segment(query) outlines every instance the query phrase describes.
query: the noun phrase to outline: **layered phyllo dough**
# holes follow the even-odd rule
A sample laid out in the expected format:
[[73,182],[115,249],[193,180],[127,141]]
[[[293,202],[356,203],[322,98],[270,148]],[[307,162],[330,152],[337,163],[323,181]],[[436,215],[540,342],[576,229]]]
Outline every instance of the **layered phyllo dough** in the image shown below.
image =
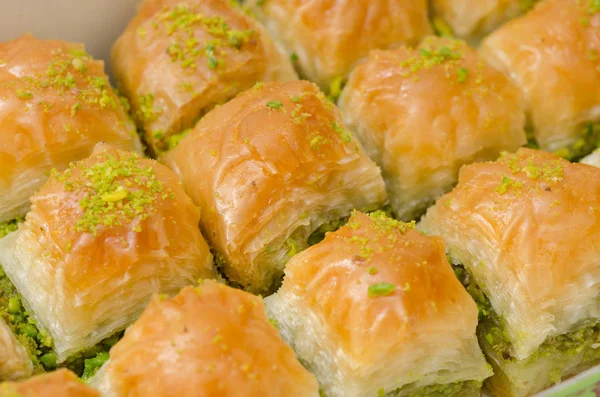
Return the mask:
[[451,30],[451,33],[474,44],[478,42],[481,38],[496,29],[507,21],[520,15],[530,10],[538,0],[479,0],[475,1],[467,0],[431,0],[432,12],[434,16],[434,27],[438,23],[446,23]]
[[276,327],[267,319],[261,299],[248,293],[228,287],[213,281],[207,281],[195,288],[187,287],[172,299],[161,296],[155,297],[136,323],[128,329],[123,339],[115,345],[110,354],[110,360],[90,382],[101,391],[103,397],[145,396],[164,397],[172,396],[273,397],[287,396],[302,397],[319,397],[318,381],[297,360],[292,349],[283,342]]
[[405,44],[416,44],[425,36],[432,32],[428,18],[427,0],[373,0],[367,1],[345,0],[249,0],[248,4],[271,33],[286,49],[301,71],[302,76],[320,85],[322,89],[326,89],[336,81],[345,78],[356,64],[372,50],[394,47]]
[[113,91],[104,72],[104,62],[92,59],[84,50],[84,45],[53,40],[39,40],[27,34],[15,40],[0,44],[0,223],[6,222],[25,214],[29,206],[29,197],[43,184],[52,168],[65,169],[70,162],[84,158],[90,155],[96,143],[104,141],[124,150],[141,151],[141,147],[135,128],[119,98]]
[[595,166],[600,168],[600,149],[598,149],[593,152],[587,156],[582,159],[581,162],[582,163]]
[[339,112],[324,96],[314,84],[303,81],[296,82],[260,84],[206,115],[180,143],[164,157],[163,161],[181,177],[186,190],[203,211],[201,225],[207,238],[219,256],[223,271],[229,280],[254,292],[268,292],[277,286],[287,259],[308,246],[309,236],[322,225],[348,216],[353,209],[374,210],[386,204],[385,187],[378,168],[367,156],[359,143],[343,125]]
[[489,385],[495,395],[512,397],[531,395],[600,361],[600,300],[600,265],[598,259],[600,244],[600,169],[582,164],[573,164],[550,153],[521,148],[516,154],[508,154],[496,162],[473,164],[462,168],[458,185],[452,192],[440,198],[420,223],[420,228],[429,234],[442,236],[447,243],[449,255],[458,268],[458,274],[480,305],[482,318],[478,331],[480,343],[496,370]]
[[488,37],[482,44],[481,51],[491,63],[509,75],[520,86],[526,97],[530,125],[538,145],[544,150],[555,151],[563,157],[578,158],[594,150],[600,141],[600,130],[592,124],[600,122],[600,8],[596,0],[543,0],[529,13],[508,23]]
[[[31,210],[17,231],[0,239],[0,265],[20,295],[9,298],[2,309],[20,314],[11,320],[13,327],[19,329],[24,321],[37,341],[44,339],[51,349],[38,359],[44,364],[44,360],[61,363],[74,354],[88,349],[126,327],[140,314],[154,292],[172,293],[200,278],[213,277],[212,256],[198,228],[200,212],[183,190],[176,175],[155,160],[143,159],[136,154],[118,150],[99,144],[90,158],[72,164],[63,172],[53,172],[49,180],[32,198]],[[34,346],[32,355],[37,356],[47,350]]]
[[123,34],[114,45],[112,53],[112,68],[119,87],[130,100],[139,127],[144,130],[146,139],[155,153],[165,150],[178,138],[173,135],[193,126],[200,117],[213,107],[226,101],[259,81],[292,80],[297,77],[289,58],[279,51],[263,29],[236,6],[234,2],[226,0],[145,0]]
[[316,376],[326,397],[402,396],[452,396],[471,397],[480,396],[482,381],[492,374],[478,345],[475,333],[478,315],[475,303],[456,278],[446,256],[444,242],[439,238],[425,236],[414,229],[414,222],[408,224],[389,218],[379,211],[369,215],[354,211],[347,224],[335,232],[327,234],[324,240],[292,258],[286,268],[283,284],[277,293],[265,299],[268,314],[275,319],[286,342],[293,346],[300,361]]
[[95,390],[81,382],[74,373],[66,369],[62,369],[51,373],[36,376],[22,382],[6,382],[0,384],[0,397],[100,397],[100,394]]
[[486,63],[464,42],[451,39],[428,37],[415,49],[404,47],[392,50],[373,51],[367,60],[353,71],[339,101],[344,122],[359,138],[370,156],[381,167],[395,214],[399,219],[410,220],[420,216],[436,197],[448,191],[456,181],[459,168],[463,165],[474,161],[496,159],[503,150],[514,150],[526,143],[524,100],[520,91],[507,77]]

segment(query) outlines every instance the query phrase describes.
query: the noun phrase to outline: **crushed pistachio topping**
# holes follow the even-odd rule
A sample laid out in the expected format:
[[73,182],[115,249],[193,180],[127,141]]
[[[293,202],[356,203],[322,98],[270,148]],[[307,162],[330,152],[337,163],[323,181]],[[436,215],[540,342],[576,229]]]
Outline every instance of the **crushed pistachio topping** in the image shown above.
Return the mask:
[[468,71],[466,68],[462,67],[457,69],[457,79],[459,83],[464,83],[467,79],[468,75]]
[[[231,29],[226,20],[218,16],[206,16],[201,13],[198,6],[191,6],[185,3],[181,3],[172,7],[166,6],[156,16],[152,26],[156,29],[160,29],[173,39],[167,48],[167,52],[173,62],[178,62],[183,69],[197,69],[197,59],[203,56],[206,58],[207,65],[211,70],[225,64],[223,56],[225,49],[239,50],[255,36],[256,32],[252,30],[237,30]],[[202,29],[212,37],[204,43],[198,40],[195,33],[197,29]]]
[[396,288],[394,284],[392,284],[383,282],[381,283],[373,284],[368,287],[368,296],[372,298],[382,296],[387,296],[393,294],[393,293],[395,289]]
[[[508,167],[512,175],[524,175],[529,179],[535,182],[531,187],[537,189],[544,188],[546,191],[550,189],[549,185],[563,181],[564,170],[563,168],[565,160],[560,159],[546,160],[540,163],[535,161],[535,153],[526,158],[517,154],[511,154],[503,153],[501,159]],[[512,189],[519,189],[524,187],[523,180],[510,178],[510,175],[503,175],[500,183],[494,190],[501,195]]]
[[383,211],[376,211],[368,214],[368,216],[375,222],[375,226],[378,230],[387,231],[394,229],[399,231],[403,234],[412,229],[415,229],[416,225],[416,221],[406,222],[399,221],[390,217]]
[[592,15],[598,12],[600,12],[600,0],[589,0],[588,11],[589,14]]
[[351,141],[351,137],[349,133],[341,127],[341,125],[336,121],[332,122],[332,126],[334,130],[340,137],[344,142],[348,143]]
[[523,182],[521,181],[516,181],[505,175],[503,175],[502,180],[500,185],[496,187],[495,191],[502,195],[506,193],[510,187],[513,187],[518,188],[523,186]]
[[460,47],[463,46],[463,42],[456,40],[452,40],[446,45],[436,47],[431,45],[427,42],[422,45],[418,50],[419,56],[414,56],[400,63],[400,66],[404,69],[402,75],[406,77],[422,70],[427,70],[440,65],[446,65],[451,66],[460,64],[463,57]]
[[[173,193],[164,189],[162,182],[155,177],[153,167],[138,162],[139,156],[133,153],[124,155],[119,158],[109,154],[102,155],[101,160],[88,167],[82,162],[72,164],[67,170],[61,173],[53,170],[53,176],[63,183],[67,191],[78,192],[83,196],[78,203],[83,211],[75,226],[76,231],[89,233],[95,235],[99,226],[111,227],[140,222],[149,217],[156,203],[160,199],[173,198]],[[138,225],[136,231],[142,231]]]
[[[22,76],[17,84],[5,82],[1,84],[10,84],[15,90],[16,97],[24,101],[34,101],[46,90],[50,89],[62,96],[71,95],[77,99],[77,103],[71,106],[71,116],[74,117],[83,106],[91,106],[97,108],[117,108],[117,101],[111,87],[105,77],[88,73],[88,68],[93,60],[84,50],[72,50],[68,51],[58,47],[52,53],[52,58],[45,71],[36,73],[32,76]],[[46,112],[52,105],[40,99],[36,104],[43,107]]]
[[503,153],[502,158],[508,165],[512,173],[515,174],[524,173],[529,179],[540,180],[548,182],[557,182],[562,181],[564,172],[563,167],[564,160],[555,160],[545,161],[540,165],[534,164],[535,154],[525,159],[515,154],[509,154]]
[[281,101],[277,100],[274,100],[267,102],[266,105],[268,108],[273,109],[279,110],[283,108],[283,105]]

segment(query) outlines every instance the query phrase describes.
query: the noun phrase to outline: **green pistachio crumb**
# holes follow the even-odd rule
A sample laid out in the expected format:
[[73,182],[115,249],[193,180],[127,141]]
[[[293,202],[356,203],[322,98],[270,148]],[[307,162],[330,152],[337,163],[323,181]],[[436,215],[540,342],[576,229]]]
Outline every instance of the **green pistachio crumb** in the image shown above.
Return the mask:
[[457,75],[458,81],[459,83],[463,83],[467,80],[468,74],[468,70],[465,68],[461,68],[457,69]]
[[343,141],[347,143],[351,142],[351,137],[349,133],[342,128],[340,124],[336,121],[332,122],[332,126],[334,130],[340,137]]
[[382,282],[384,283],[379,283],[370,285],[368,288],[368,296],[372,298],[382,296],[387,296],[393,294],[393,293],[395,289],[395,285],[388,283]]
[[[88,167],[82,162],[72,164],[69,169],[60,173],[54,171],[52,176],[63,182],[67,191],[77,191],[81,193],[79,204],[83,212],[75,226],[76,231],[89,233],[95,235],[98,227],[103,226],[110,227],[139,222],[149,217],[157,199],[172,197],[169,193],[164,191],[163,183],[155,177],[153,167],[140,164],[138,155],[132,153],[117,158],[108,154],[101,156],[99,161]],[[71,176],[76,168],[78,172],[77,178]]]
[[523,182],[521,181],[516,181],[505,175],[502,178],[501,184],[495,188],[495,191],[501,195],[505,194],[510,186],[518,188],[523,186]]
[[266,106],[272,109],[276,109],[278,110],[283,108],[283,105],[281,101],[277,100],[273,100],[266,103]]

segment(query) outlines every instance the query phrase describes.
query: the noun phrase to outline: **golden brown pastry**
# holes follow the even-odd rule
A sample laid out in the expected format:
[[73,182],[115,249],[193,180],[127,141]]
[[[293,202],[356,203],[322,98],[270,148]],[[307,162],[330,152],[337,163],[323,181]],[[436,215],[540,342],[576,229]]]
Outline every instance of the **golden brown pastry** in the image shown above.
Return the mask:
[[297,356],[318,379],[325,395],[331,397],[451,395],[465,397],[480,396],[482,381],[492,374],[478,345],[475,333],[478,315],[476,305],[456,278],[446,258],[444,242],[439,238],[425,236],[414,229],[414,223],[406,224],[387,217],[381,211],[370,215],[354,212],[347,225],[332,233],[328,233],[322,242],[293,257],[287,265],[283,284],[277,293],[265,299],[268,314],[276,319],[284,339],[295,348]]
[[378,168],[366,155],[359,143],[343,125],[339,112],[312,83],[303,81],[261,84],[206,115],[175,149],[169,152],[162,160],[181,177],[187,192],[203,211],[201,226],[211,244],[223,260],[223,270],[230,280],[254,292],[268,292],[278,285],[286,261],[297,252],[305,248],[309,237],[320,225],[348,216],[354,208],[369,210],[377,209],[386,203],[385,187]]
[[455,35],[472,43],[475,43],[483,37],[496,29],[507,21],[529,10],[539,0],[479,0],[475,1],[469,0],[431,0],[431,5],[434,18],[440,18],[449,25]]
[[100,394],[95,390],[87,386],[78,379],[75,374],[68,370],[64,369],[50,373],[36,376],[20,383],[8,382],[0,384],[0,397],[100,397]]
[[381,167],[395,214],[399,219],[410,220],[420,216],[436,197],[448,191],[456,181],[459,168],[463,165],[474,161],[496,159],[503,150],[513,151],[526,143],[524,101],[519,89],[505,76],[487,64],[465,42],[428,36],[417,49],[403,47],[394,50],[374,51],[352,74],[338,102],[345,123],[358,137],[369,155]]
[[427,0],[373,0],[367,1],[345,0],[249,0],[248,5],[267,27],[273,37],[280,42],[291,56],[296,59],[303,76],[315,82],[325,89],[336,79],[345,78],[356,64],[372,50],[395,47],[403,44],[416,45],[423,37],[432,32],[428,19]]
[[420,223],[420,228],[429,234],[442,236],[447,243],[449,255],[456,264],[464,267],[462,279],[479,302],[484,317],[478,329],[479,339],[495,370],[489,386],[499,397],[531,395],[560,380],[600,362],[600,352],[596,349],[600,340],[600,267],[598,259],[600,242],[600,169],[586,165],[570,163],[550,153],[521,148],[516,154],[508,154],[498,161],[462,167],[458,185],[452,192],[440,198]]
[[17,231],[0,239],[0,264],[21,295],[21,299],[39,326],[52,337],[56,359],[59,363],[75,353],[89,348],[133,322],[141,312],[154,292],[172,293],[200,278],[213,277],[212,256],[198,228],[200,212],[185,193],[176,175],[156,161],[140,158],[137,154],[119,151],[100,144],[90,158],[73,164],[63,172],[54,172],[48,182],[32,198],[31,210]]
[[528,14],[510,22],[489,36],[481,45],[481,52],[494,65],[511,76],[525,93],[529,117],[537,142],[542,149],[552,151],[562,149],[560,154],[566,157],[578,157],[592,151],[600,141],[599,134],[591,133],[589,122],[600,122],[600,9],[595,0],[543,0]]
[[170,136],[193,126],[200,117],[214,106],[224,102],[260,81],[283,80],[293,80],[297,78],[289,59],[279,51],[263,29],[230,1],[226,0],[145,0],[123,34],[114,45],[112,55],[112,67],[119,87],[130,100],[140,128],[144,130],[146,139],[156,152],[168,149]]
[[70,162],[84,158],[90,155],[96,143],[101,141],[109,143],[120,149],[141,152],[141,146],[133,124],[120,101],[111,88],[104,72],[104,64],[85,53],[83,45],[54,40],[39,40],[29,35],[25,35],[17,39],[0,45],[0,223],[6,222],[25,214],[29,206],[29,197],[43,184],[52,168],[65,169]]
[[291,348],[283,342],[276,328],[268,321],[260,298],[213,281],[207,281],[195,288],[187,287],[171,300],[160,296],[154,298],[136,323],[128,329],[124,337],[111,351],[110,360],[91,381],[106,397],[144,396],[165,397],[169,396],[274,397],[286,396],[303,397],[319,397],[317,380],[297,361]]

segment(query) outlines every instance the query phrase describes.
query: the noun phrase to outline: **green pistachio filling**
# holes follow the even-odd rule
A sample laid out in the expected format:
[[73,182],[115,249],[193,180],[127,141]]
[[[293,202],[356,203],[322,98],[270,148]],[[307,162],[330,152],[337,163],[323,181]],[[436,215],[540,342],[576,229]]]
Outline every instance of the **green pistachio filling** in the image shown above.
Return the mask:
[[331,102],[336,103],[347,81],[345,77],[341,76],[338,76],[331,82],[328,88],[327,97]]
[[12,232],[17,230],[18,226],[18,223],[23,221],[23,219],[15,219],[13,220],[0,224],[0,238],[4,237],[8,234]]
[[[494,310],[484,292],[476,283],[473,278],[464,267],[455,263],[454,267],[457,277],[476,302],[479,310],[479,324],[477,328],[478,339],[484,351],[494,366],[496,375],[491,379],[492,383],[497,382],[500,388],[505,388],[507,382],[514,388],[516,395],[524,395],[528,393],[539,391],[554,384],[567,377],[573,375],[593,366],[600,362],[600,349],[596,348],[600,345],[600,322],[590,323],[579,329],[560,335],[548,337],[538,350],[524,360],[518,360],[512,354],[512,345],[502,319]],[[533,371],[541,366],[551,369],[542,371],[544,380],[540,374],[536,375],[536,384],[528,387],[532,387],[526,391],[523,379],[517,379],[513,376],[509,376],[507,372],[526,374],[529,370]]]
[[437,384],[417,387],[411,384],[402,387],[396,390],[387,392],[381,388],[378,392],[378,397],[430,397],[446,397],[450,396],[473,397],[479,397],[481,393],[482,382],[470,380],[470,381],[457,382],[446,384]]
[[[19,342],[24,346],[33,365],[34,373],[40,373],[52,370],[57,367],[56,357],[53,351],[53,342],[51,337],[43,330],[38,327],[35,321],[23,306],[21,296],[0,266],[0,316],[9,326]],[[108,358],[108,351],[121,337],[124,333],[120,332],[104,340],[87,350],[74,355],[61,365],[70,369],[84,379],[91,377]],[[0,238],[18,229],[18,224],[23,219],[18,219],[0,225]]]
[[[587,123],[581,127],[580,138],[572,144],[564,148],[558,149],[553,153],[570,161],[576,162],[600,147],[600,123]],[[528,142],[525,147],[536,149],[540,148],[535,137],[535,133],[531,127],[527,127],[526,130]]]
[[6,322],[13,332],[17,339],[26,349],[33,364],[35,374],[56,368],[56,358],[52,350],[52,340],[48,334],[38,329],[37,325],[23,306],[20,295],[3,270],[0,267],[0,316]]
[[[56,357],[53,351],[53,342],[51,337],[37,326],[36,322],[24,308],[21,296],[4,272],[0,267],[0,316],[9,326],[14,333],[17,339],[26,349],[34,367],[34,374],[54,370],[57,366]],[[85,379],[93,375],[108,358],[108,350],[122,337],[122,331],[104,340],[87,350],[71,357],[61,365],[68,368]]]

